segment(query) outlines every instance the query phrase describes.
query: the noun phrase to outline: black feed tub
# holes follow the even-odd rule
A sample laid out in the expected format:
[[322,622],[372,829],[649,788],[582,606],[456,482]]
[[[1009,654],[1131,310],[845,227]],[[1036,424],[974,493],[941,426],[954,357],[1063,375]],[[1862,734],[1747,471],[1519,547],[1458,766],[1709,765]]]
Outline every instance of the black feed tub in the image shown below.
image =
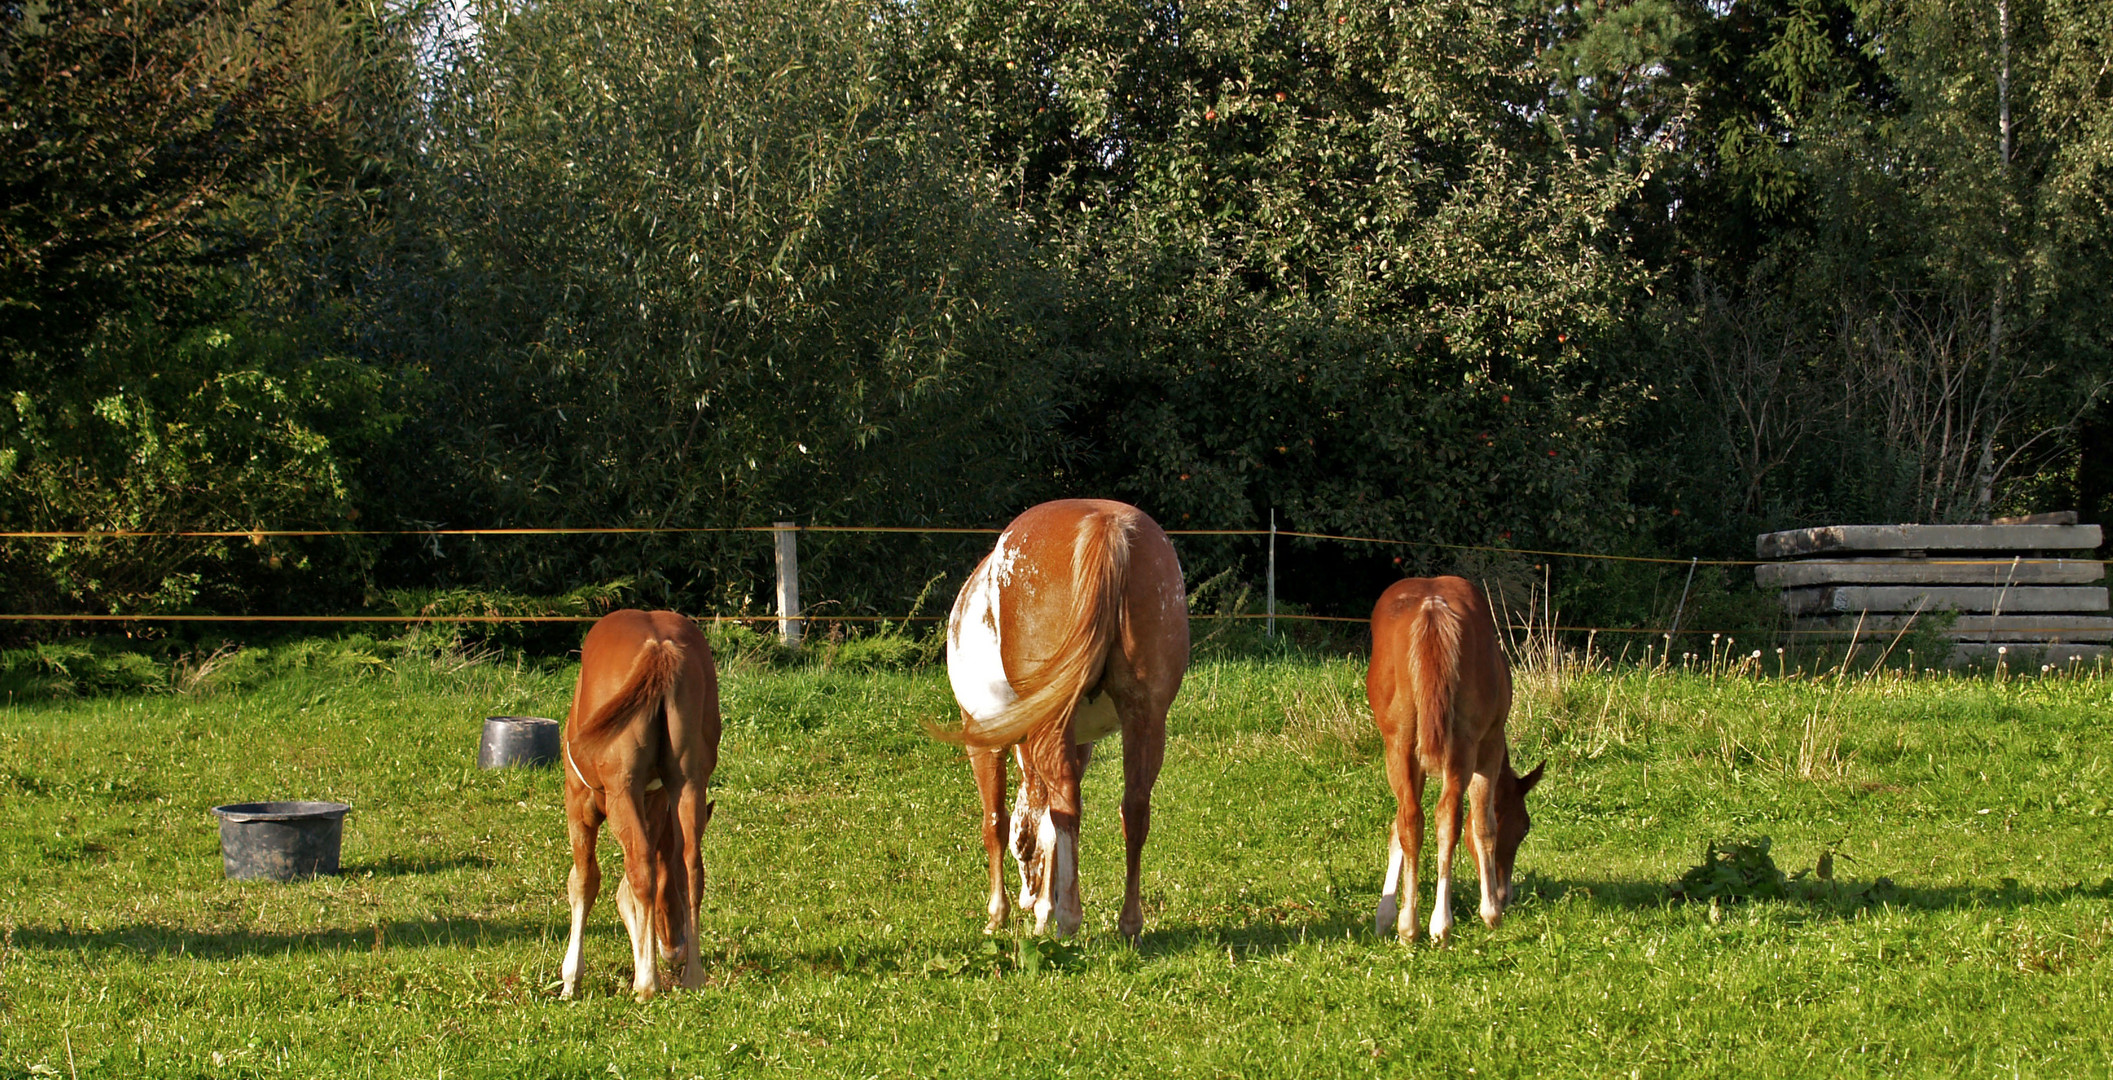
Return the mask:
[[536,717],[514,716],[496,716],[485,719],[477,763],[481,769],[495,769],[518,765],[545,765],[555,763],[560,755],[559,724],[554,720]]
[[223,805],[212,809],[220,820],[221,846],[226,877],[233,879],[291,880],[338,873],[343,819],[351,807],[337,802],[274,801]]

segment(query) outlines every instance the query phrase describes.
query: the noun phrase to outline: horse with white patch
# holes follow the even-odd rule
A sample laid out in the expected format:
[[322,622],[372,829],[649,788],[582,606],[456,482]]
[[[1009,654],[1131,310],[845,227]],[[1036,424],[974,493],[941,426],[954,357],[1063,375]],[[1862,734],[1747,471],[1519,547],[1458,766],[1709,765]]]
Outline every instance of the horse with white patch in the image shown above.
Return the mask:
[[[1126,887],[1117,928],[1130,939],[1141,933],[1140,863],[1150,821],[1150,798],[1163,760],[1166,716],[1190,659],[1187,607],[1180,565],[1166,534],[1150,517],[1132,506],[1107,500],[1061,500],[1033,507],[1011,522],[960,590],[949,617],[947,668],[963,722],[960,731],[931,730],[937,737],[966,746],[980,795],[990,884],[988,933],[1004,928],[1011,912],[1003,874],[1003,854],[1008,842],[1021,874],[1019,905],[1034,913],[1034,932],[1071,935],[1083,921],[1077,883],[1080,782],[1096,741],[1120,729],[1125,759],[1121,817],[1126,846]],[[1021,769],[1018,791],[1009,822],[1004,811],[1007,748]]]
[[562,997],[574,996],[582,966],[583,928],[602,883],[595,842],[605,817],[622,850],[624,871],[615,899],[632,944],[635,996],[644,1002],[660,990],[656,957],[681,964],[681,986],[694,989],[703,982],[697,926],[702,884],[700,841],[715,805],[705,797],[717,759],[721,722],[712,652],[695,623],[673,612],[626,610],[605,615],[589,630],[581,651],[581,672],[563,736],[566,811],[573,864],[568,883],[572,928],[562,968]]
[[[1428,931],[1435,940],[1446,941],[1453,923],[1450,900],[1453,858],[1460,832],[1463,789],[1470,805],[1471,845],[1480,878],[1482,920],[1494,929],[1512,896],[1512,874],[1518,849],[1531,824],[1524,798],[1542,777],[1542,765],[1522,777],[1512,770],[1504,728],[1511,701],[1511,678],[1486,599],[1477,587],[1456,576],[1398,581],[1381,595],[1372,614],[1373,649],[1368,674],[1368,699],[1383,740],[1387,777],[1398,804],[1375,931],[1385,935],[1391,923],[1401,941],[1415,940],[1418,872],[1425,825],[1422,800],[1426,774],[1439,774],[1436,893]],[[1406,869],[1407,899],[1397,905],[1397,889]]]

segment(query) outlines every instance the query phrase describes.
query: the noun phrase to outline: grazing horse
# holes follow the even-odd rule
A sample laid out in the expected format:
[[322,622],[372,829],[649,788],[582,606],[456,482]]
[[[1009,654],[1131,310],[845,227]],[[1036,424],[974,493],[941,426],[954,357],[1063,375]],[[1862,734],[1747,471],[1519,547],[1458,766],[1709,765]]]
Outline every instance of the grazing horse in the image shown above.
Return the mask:
[[[964,745],[979,789],[990,886],[986,932],[1002,930],[1011,914],[1002,870],[1007,839],[1021,876],[1020,907],[1034,912],[1034,932],[1070,935],[1082,922],[1076,865],[1081,779],[1096,741],[1120,728],[1125,758],[1121,817],[1126,846],[1126,887],[1118,929],[1133,940],[1143,928],[1139,865],[1150,822],[1150,797],[1163,760],[1166,716],[1190,659],[1186,601],[1180,564],[1166,535],[1152,519],[1132,506],[1105,500],[1062,500],[1035,506],[1014,519],[964,584],[950,612],[947,646],[948,673],[963,721],[959,732],[929,727],[936,737]],[[1009,823],[1004,812],[1007,747],[1012,749],[1022,775]]]
[[[1522,777],[1512,770],[1504,728],[1511,701],[1511,678],[1488,605],[1479,588],[1456,576],[1398,581],[1381,595],[1372,614],[1373,650],[1367,678],[1369,703],[1384,742],[1385,768],[1398,808],[1390,834],[1389,859],[1375,930],[1384,935],[1391,922],[1402,941],[1415,940],[1418,874],[1424,831],[1422,796],[1426,774],[1439,774],[1437,880],[1429,933],[1440,943],[1452,930],[1450,891],[1454,851],[1459,838],[1463,789],[1471,806],[1471,842],[1481,886],[1480,916],[1494,929],[1511,897],[1516,853],[1531,824],[1524,798],[1542,777],[1542,765]],[[1406,866],[1408,898],[1397,907],[1397,887]]]
[[681,985],[695,989],[702,981],[697,924],[703,877],[699,843],[715,804],[706,800],[707,785],[716,765],[721,723],[712,651],[695,623],[673,612],[626,610],[605,615],[590,628],[581,651],[581,671],[563,737],[566,807],[573,864],[568,883],[572,927],[562,969],[563,997],[572,998],[581,972],[584,923],[601,887],[596,837],[606,816],[623,854],[624,871],[615,900],[632,942],[634,971],[633,991],[644,1002],[660,990],[656,955],[681,966]]

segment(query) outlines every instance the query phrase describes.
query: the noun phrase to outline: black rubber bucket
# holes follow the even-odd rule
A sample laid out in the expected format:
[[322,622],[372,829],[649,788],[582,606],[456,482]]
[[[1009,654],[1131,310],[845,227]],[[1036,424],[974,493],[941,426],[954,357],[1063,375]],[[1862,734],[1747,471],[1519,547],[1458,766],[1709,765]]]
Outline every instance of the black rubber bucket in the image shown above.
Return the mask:
[[232,804],[212,808],[220,820],[221,847],[226,876],[231,879],[253,879],[286,881],[338,873],[343,819],[350,806],[334,802],[279,801]]
[[513,766],[537,766],[555,763],[560,755],[560,725],[552,719],[518,716],[496,716],[485,719],[478,757],[479,768],[495,769]]

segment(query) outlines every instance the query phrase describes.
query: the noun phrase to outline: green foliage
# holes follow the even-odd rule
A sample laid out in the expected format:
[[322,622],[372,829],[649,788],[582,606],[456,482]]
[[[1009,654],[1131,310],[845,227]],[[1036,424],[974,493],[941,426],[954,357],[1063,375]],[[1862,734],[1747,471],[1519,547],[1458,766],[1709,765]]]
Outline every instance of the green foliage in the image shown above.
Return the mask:
[[[373,292],[346,331],[404,358],[409,455],[367,463],[371,483],[395,492],[391,522],[734,526],[794,518],[805,524],[987,524],[1004,519],[1038,488],[1030,465],[1050,444],[1058,363],[1048,349],[1046,279],[990,177],[967,166],[947,125],[905,111],[883,81],[865,7],[842,2],[785,11],[706,1],[646,8],[597,3],[478,8],[471,27],[399,104],[424,120],[389,203],[397,245],[375,253]],[[560,591],[582,577],[633,576],[642,600],[742,614],[756,601],[766,548],[742,534],[614,541],[599,550],[535,541],[461,544],[439,561],[440,574],[528,592]],[[801,554],[808,588],[862,611],[902,604],[899,585],[866,572],[869,562],[953,564],[952,548],[908,540],[873,544],[811,542]]]
[[1615,433],[1641,391],[1633,371],[1592,344],[1616,325],[1622,297],[1642,280],[1608,224],[1638,180],[1590,151],[1551,139],[1514,113],[1532,59],[1502,11],[1466,2],[1419,6],[1290,4],[1259,13],[1231,3],[1153,12],[1118,4],[938,4],[905,15],[905,92],[970,126],[1042,228],[1079,296],[1073,332],[1092,344],[1070,427],[1084,447],[1083,484],[1134,499],[1171,527],[1252,527],[1274,508],[1302,529],[1476,542],[1605,543],[1616,531],[1629,466]]
[[[1814,865],[1786,876],[1769,853],[1771,839],[1763,837],[1714,841],[1706,845],[1703,859],[1667,888],[1673,899],[1694,903],[1708,902],[1711,922],[1722,921],[1724,907],[1732,903],[1785,900],[1814,905],[1825,905],[1846,913],[1877,905],[1894,905],[1909,901],[1909,896],[1886,875],[1864,883],[1836,878],[1837,862],[1854,860],[1830,847],[1820,853]],[[2004,878],[2003,889],[2015,890],[2015,878]]]
[[704,628],[716,659],[722,670],[747,671],[786,665],[796,660],[796,653],[784,647],[776,634],[763,632],[737,622],[713,622]]
[[[81,371],[40,383],[19,385],[0,411],[0,476],[6,480],[0,517],[18,528],[53,530],[229,530],[343,526],[357,515],[343,457],[373,443],[390,421],[378,413],[379,384],[366,368],[333,358],[303,358],[286,338],[231,314],[180,333],[148,320],[108,320],[86,347]],[[345,559],[349,547],[221,537],[129,539],[93,538],[9,543],[0,561],[13,572],[12,601],[31,609],[162,613],[205,605],[225,610],[282,602],[316,569],[313,562]]]
[[0,652],[0,688],[11,697],[63,697],[134,693],[165,688],[167,670],[150,657],[134,649],[99,638],[82,641],[59,642]]
[[[2113,97],[2103,64],[2078,64],[2075,43],[2099,17],[2077,6],[2030,2],[1970,8],[1933,0],[1892,3],[1746,3],[1689,10],[1653,24],[1666,72],[1695,95],[1697,144],[1666,171],[1658,240],[1645,245],[1679,275],[1648,316],[1653,346],[1663,351],[1659,406],[1646,413],[1672,469],[1646,474],[1638,500],[1655,510],[1660,540],[1734,552],[1756,531],[1835,521],[1968,521],[2071,502],[2076,422],[2113,379],[2099,282],[2108,274],[2107,216],[2077,212],[2080,192],[2105,189],[2105,137],[2097,120]],[[1594,124],[1614,125],[1619,109],[1593,105]],[[1585,39],[1619,31],[1613,18],[1598,20]]]
[[907,625],[893,626],[883,623],[864,633],[845,633],[841,625],[832,626],[823,640],[819,660],[825,669],[855,672],[912,669],[930,664],[943,658],[945,649],[944,627],[919,633]]
[[586,628],[585,622],[534,623],[503,620],[560,617],[573,620],[593,619],[624,606],[634,586],[627,578],[599,584],[588,584],[554,596],[525,595],[498,590],[465,588],[391,590],[383,595],[380,606],[397,614],[433,618],[457,617],[490,621],[430,624],[423,631],[480,646],[514,649],[524,648],[544,656],[576,650]]
[[558,596],[531,596],[492,590],[464,589],[393,590],[385,596],[385,604],[399,614],[435,617],[457,616],[487,618],[567,616],[579,617],[603,615],[621,606],[633,585],[627,578],[605,583],[584,585]]
[[155,308],[182,301],[200,281],[199,269],[238,262],[251,240],[217,216],[275,165],[293,157],[322,121],[317,109],[288,87],[293,75],[281,19],[216,0],[148,0],[119,9],[65,0],[40,0],[0,7],[0,179],[0,360],[11,381],[56,370],[102,318],[143,303]]
[[[2049,509],[2085,492],[2075,425],[2112,384],[2113,78],[2104,67],[2104,0],[1753,0],[1534,5],[1480,1],[1150,5],[932,0],[911,5],[555,2],[385,5],[148,0],[117,10],[42,0],[0,12],[0,526],[14,530],[547,526],[996,525],[1042,497],[1099,494],[1133,500],[1170,528],[1284,526],[1436,544],[1743,558],[1756,531],[1837,521],[1976,520],[2005,509]],[[312,611],[561,596],[588,582],[630,581],[629,602],[743,619],[768,614],[769,540],[755,533],[566,537],[0,541],[6,608],[43,612]],[[803,534],[803,592],[826,615],[900,614],[920,580],[973,566],[982,537]],[[1677,567],[1559,567],[1556,599],[1577,622],[1769,630],[1769,600],[1732,576],[1699,580],[1683,609]],[[1450,548],[1378,553],[1300,541],[1279,550],[1286,608],[1356,616],[1395,574],[1453,568]],[[1180,542],[1193,581],[1226,578],[1220,612],[1262,577],[1259,543],[1196,537]],[[932,647],[892,631],[816,643],[830,665],[918,666]],[[1211,648],[1254,635],[1227,619],[1200,637]]]
[[[330,144],[332,117],[322,92],[303,81],[311,9],[298,4],[251,9],[210,0],[150,0],[116,9],[60,1],[0,7],[0,209],[0,523],[10,530],[239,530],[342,525],[357,513],[344,462],[365,452],[394,422],[378,409],[382,378],[362,364],[317,351],[301,332],[255,311],[254,283],[243,272],[280,234],[257,208],[266,190],[290,195],[288,176],[308,172],[307,156]],[[275,606],[319,578],[335,586],[359,575],[358,549],[212,539],[136,540],[9,541],[0,554],[9,610],[127,612]]]

